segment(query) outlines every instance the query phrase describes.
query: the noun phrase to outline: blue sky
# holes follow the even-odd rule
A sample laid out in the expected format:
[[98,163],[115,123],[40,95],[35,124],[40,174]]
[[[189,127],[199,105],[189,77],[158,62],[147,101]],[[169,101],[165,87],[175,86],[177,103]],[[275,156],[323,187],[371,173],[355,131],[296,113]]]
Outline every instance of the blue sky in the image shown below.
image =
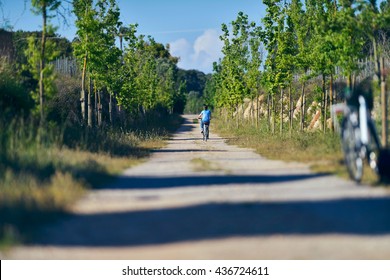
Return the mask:
[[[261,19],[265,15],[265,10],[261,0],[144,0],[117,0],[121,13],[121,19],[124,24],[139,23],[138,34],[150,35],[162,44],[170,44],[172,54],[180,57],[179,67],[186,69],[197,69],[210,74],[212,67],[212,62],[217,60],[221,55],[221,49],[222,45],[219,39],[221,24],[230,22],[235,19],[240,10],[247,14],[250,20],[260,23]],[[30,7],[30,0],[0,0],[2,4],[0,11],[0,28],[6,23],[15,30],[39,30],[41,23],[41,17],[32,14]],[[56,19],[52,19],[53,24],[59,26],[58,33],[71,40],[75,37],[75,31],[73,20],[69,20],[69,26],[65,26]]]

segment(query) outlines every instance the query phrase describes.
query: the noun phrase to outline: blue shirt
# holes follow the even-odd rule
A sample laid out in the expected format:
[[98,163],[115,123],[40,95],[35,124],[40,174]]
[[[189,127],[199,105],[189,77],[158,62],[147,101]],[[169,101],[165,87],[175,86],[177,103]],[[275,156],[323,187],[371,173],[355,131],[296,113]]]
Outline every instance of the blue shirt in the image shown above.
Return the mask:
[[202,116],[202,122],[209,122],[211,118],[211,112],[208,110],[204,110],[201,112]]

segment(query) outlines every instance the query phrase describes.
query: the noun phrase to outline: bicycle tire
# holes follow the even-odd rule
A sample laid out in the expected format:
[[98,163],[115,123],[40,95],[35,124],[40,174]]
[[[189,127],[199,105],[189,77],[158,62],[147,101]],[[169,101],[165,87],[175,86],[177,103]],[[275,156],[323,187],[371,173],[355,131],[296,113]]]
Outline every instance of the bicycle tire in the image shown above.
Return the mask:
[[203,142],[204,141],[206,142],[208,140],[209,134],[209,127],[208,125],[204,125]]
[[341,133],[342,143],[342,147],[344,155],[344,159],[350,178],[359,183],[361,181],[363,174],[363,158],[361,152],[362,145],[360,141],[359,129],[357,120],[353,121],[350,114],[345,116],[345,117],[342,123]]
[[378,165],[378,160],[380,155],[381,149],[381,144],[376,131],[375,126],[371,118],[368,122],[369,139],[369,143],[367,151],[367,158],[369,162],[371,168],[378,174],[379,174]]

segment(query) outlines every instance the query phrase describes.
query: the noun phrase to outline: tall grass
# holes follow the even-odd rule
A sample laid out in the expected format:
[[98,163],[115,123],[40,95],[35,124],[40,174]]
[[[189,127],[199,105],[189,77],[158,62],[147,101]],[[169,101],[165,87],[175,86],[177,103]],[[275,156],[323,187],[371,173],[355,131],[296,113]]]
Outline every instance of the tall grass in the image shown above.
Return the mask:
[[261,123],[258,127],[248,122],[243,123],[238,127],[234,124],[225,122],[219,119],[216,125],[217,130],[225,136],[230,135],[234,136],[229,140],[235,143],[253,148],[264,156],[274,159],[279,159],[289,161],[302,161],[306,162],[322,160],[333,160],[341,157],[340,148],[340,140],[338,135],[330,132],[326,134],[320,131],[316,132],[307,132],[303,133],[296,131],[290,132],[286,130],[282,135],[278,132],[272,133],[268,131],[266,123]]
[[[279,131],[273,134],[267,129],[267,124],[262,122],[257,127],[248,122],[244,122],[238,128],[235,121],[227,122],[219,118],[213,125],[221,135],[228,138],[229,143],[254,149],[256,152],[265,157],[278,160],[302,162],[306,163],[316,172],[335,174],[344,178],[348,178],[348,174],[344,163],[339,134],[328,131],[325,135],[322,131],[304,132],[299,132],[297,128],[290,133],[287,129],[282,135]],[[363,183],[373,184],[377,184],[378,180],[377,176],[367,167],[364,172]]]
[[152,125],[140,126],[135,129],[126,131],[108,128],[60,127],[48,124],[44,130],[35,125],[33,121],[26,121],[21,118],[8,123],[0,120],[0,247],[19,242],[28,242],[34,229],[38,226],[61,216],[88,189],[98,187],[126,168],[138,163],[149,154],[151,150],[162,146],[166,137],[179,126],[180,120],[178,116],[172,116]]

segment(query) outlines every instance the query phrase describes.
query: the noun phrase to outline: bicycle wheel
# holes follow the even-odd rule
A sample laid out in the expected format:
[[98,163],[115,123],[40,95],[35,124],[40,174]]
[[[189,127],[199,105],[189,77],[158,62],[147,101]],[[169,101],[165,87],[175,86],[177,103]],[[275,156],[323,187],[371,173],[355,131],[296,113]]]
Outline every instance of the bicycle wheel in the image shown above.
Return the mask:
[[209,134],[209,127],[208,125],[204,125],[203,142],[204,141],[206,142],[208,138]]
[[368,145],[367,154],[367,158],[370,166],[377,174],[379,173],[378,166],[378,160],[380,155],[381,149],[381,144],[373,122],[370,118],[368,121],[369,142]]
[[363,157],[361,152],[362,146],[360,139],[360,133],[358,123],[357,114],[353,112],[350,114],[346,115],[343,121],[341,130],[342,142],[342,146],[344,157],[348,172],[350,176],[354,181],[359,182],[361,181],[363,174]]

